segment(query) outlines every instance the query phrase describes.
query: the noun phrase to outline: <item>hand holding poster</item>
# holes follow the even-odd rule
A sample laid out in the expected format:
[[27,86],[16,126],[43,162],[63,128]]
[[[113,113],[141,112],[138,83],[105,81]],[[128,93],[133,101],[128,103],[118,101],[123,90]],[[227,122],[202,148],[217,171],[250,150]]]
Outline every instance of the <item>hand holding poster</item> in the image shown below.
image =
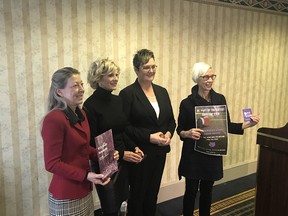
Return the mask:
[[100,173],[104,175],[103,179],[105,179],[109,177],[114,173],[118,171],[118,166],[117,162],[114,158],[114,151],[115,151],[114,147],[114,143],[112,134],[112,130],[111,129],[95,137],[95,142],[97,151],[99,167],[100,169]]
[[226,105],[214,105],[210,106],[196,106],[195,111],[196,127],[202,129],[204,132],[199,140],[196,141],[195,146],[195,150],[205,154],[214,155],[216,156],[227,155],[228,137],[227,114],[227,109]]

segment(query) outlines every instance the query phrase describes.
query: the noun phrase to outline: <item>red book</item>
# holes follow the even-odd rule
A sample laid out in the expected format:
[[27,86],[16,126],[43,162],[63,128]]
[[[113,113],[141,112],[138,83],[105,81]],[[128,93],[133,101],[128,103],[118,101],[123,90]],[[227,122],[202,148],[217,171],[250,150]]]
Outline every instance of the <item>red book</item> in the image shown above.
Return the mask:
[[118,171],[118,166],[117,162],[114,158],[114,153],[115,149],[114,148],[114,144],[112,132],[112,129],[109,130],[95,137],[96,148],[97,150],[98,160],[100,171],[100,173],[104,175],[103,179],[105,179],[113,175],[114,173]]

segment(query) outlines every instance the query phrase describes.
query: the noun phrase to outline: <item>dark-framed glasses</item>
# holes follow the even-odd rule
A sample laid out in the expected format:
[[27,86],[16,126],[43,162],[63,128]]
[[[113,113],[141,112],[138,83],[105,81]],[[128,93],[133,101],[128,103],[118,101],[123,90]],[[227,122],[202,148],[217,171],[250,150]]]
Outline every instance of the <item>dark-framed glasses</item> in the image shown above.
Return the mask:
[[147,71],[151,69],[152,70],[156,70],[157,69],[157,65],[153,65],[151,66],[142,66],[142,69]]
[[199,76],[205,81],[206,81],[210,79],[210,77],[213,81],[216,77],[215,73],[214,75],[208,76],[210,75]]

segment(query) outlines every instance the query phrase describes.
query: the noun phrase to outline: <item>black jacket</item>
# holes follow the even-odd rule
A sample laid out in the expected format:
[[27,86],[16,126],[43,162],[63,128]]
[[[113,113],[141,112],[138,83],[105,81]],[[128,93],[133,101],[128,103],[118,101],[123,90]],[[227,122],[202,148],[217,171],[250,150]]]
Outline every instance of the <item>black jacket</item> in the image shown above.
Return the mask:
[[170,146],[160,147],[154,144],[150,143],[150,134],[161,131],[161,132],[165,133],[169,131],[173,137],[176,125],[174,117],[170,99],[167,90],[164,88],[155,84],[152,84],[153,88],[160,110],[159,118],[158,119],[154,110],[151,104],[146,96],[137,80],[134,83],[121,90],[119,94],[123,101],[124,109],[130,124],[126,129],[127,133],[140,148],[145,153],[151,154],[158,153],[160,154],[170,152]]
[[[195,141],[192,139],[184,139],[180,138],[183,142],[182,152],[180,161],[178,169],[179,179],[182,176],[193,179],[210,180],[216,181],[223,177],[223,165],[222,156],[216,156],[208,155],[198,152],[194,150]],[[211,102],[207,101],[198,95],[198,84],[192,88],[192,94],[185,99],[181,101],[178,119],[178,123],[177,132],[180,137],[181,130],[188,130],[192,128],[196,128],[195,115],[195,106],[222,105],[226,105],[226,101],[225,97],[221,94],[216,93],[213,89],[210,92]],[[235,134],[243,134],[242,123],[235,123],[231,122],[228,109],[227,107],[228,132]]]

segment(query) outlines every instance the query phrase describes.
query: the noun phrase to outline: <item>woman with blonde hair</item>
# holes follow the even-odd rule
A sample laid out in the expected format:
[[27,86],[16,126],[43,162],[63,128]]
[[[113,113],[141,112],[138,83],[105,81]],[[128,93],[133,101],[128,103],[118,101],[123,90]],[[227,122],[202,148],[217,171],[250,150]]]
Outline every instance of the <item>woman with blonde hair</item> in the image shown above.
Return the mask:
[[[95,91],[93,93],[84,103],[84,108],[87,114],[91,131],[91,146],[95,147],[94,137],[110,129],[112,129],[115,150],[119,151],[118,172],[111,176],[111,181],[104,187],[100,185],[96,185],[97,192],[101,203],[102,210],[105,216],[118,216],[118,212],[123,201],[127,200],[129,192],[128,177],[126,162],[138,163],[141,162],[144,153],[132,142],[125,132],[125,129],[128,124],[126,117],[122,109],[123,103],[120,97],[111,93],[116,89],[120,73],[120,67],[107,58],[98,60],[92,63],[88,72],[88,82]],[[92,162],[92,169],[98,171],[99,171],[99,166],[96,162]]]

